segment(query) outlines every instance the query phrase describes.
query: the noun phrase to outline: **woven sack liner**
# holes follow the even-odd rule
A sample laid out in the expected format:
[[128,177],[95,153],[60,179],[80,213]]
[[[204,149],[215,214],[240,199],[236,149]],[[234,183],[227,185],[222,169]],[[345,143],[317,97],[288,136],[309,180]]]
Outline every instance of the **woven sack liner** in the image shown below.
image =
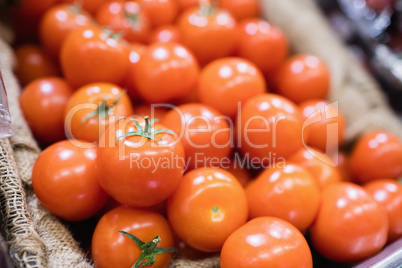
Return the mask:
[[[8,94],[10,109],[13,121],[12,127],[16,135],[10,138],[0,139],[0,229],[9,247],[9,253],[13,262],[16,267],[93,267],[92,261],[88,259],[68,230],[60,221],[43,207],[34,194],[32,189],[31,174],[33,165],[40,151],[22,115],[18,102],[20,87],[12,71],[15,61],[10,47],[5,40],[10,40],[7,32],[0,26],[0,66]],[[347,121],[348,125],[346,132],[346,143],[350,143],[363,133],[375,129],[382,129],[390,131],[402,139],[402,124],[388,106],[377,84],[350,56],[347,50],[334,35],[321,13],[310,0],[263,0],[262,5],[263,14],[269,21],[283,29],[288,37],[294,52],[309,53],[316,55],[323,59],[329,67],[331,75],[331,91],[329,101],[339,101],[339,106]],[[197,261],[183,260],[175,260],[170,267],[188,267],[193,268],[219,267],[219,257],[213,257]]]

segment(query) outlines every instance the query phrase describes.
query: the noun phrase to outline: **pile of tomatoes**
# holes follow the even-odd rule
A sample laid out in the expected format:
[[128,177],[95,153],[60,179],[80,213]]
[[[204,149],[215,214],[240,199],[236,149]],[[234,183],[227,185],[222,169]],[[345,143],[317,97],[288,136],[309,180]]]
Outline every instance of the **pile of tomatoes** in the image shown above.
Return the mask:
[[[33,166],[32,183],[37,197],[48,210],[64,220],[76,222],[93,217],[99,219],[92,237],[92,256],[96,267],[167,267],[179,246],[179,257],[191,248],[194,257],[220,252],[221,267],[312,267],[311,246],[328,259],[340,262],[358,262],[374,254],[386,245],[402,236],[402,186],[396,181],[402,174],[402,142],[393,134],[380,130],[364,134],[351,149],[342,147],[346,123],[336,103],[325,100],[330,88],[330,75],[324,62],[316,56],[301,54],[289,56],[289,44],[282,30],[259,17],[258,0],[142,0],[128,1],[106,0],[84,0],[73,3],[69,0],[22,0],[20,7],[10,7],[9,14],[20,44],[14,48],[17,60],[16,76],[24,87],[20,97],[21,109],[35,137],[44,149]],[[33,38],[37,43],[23,43]]]

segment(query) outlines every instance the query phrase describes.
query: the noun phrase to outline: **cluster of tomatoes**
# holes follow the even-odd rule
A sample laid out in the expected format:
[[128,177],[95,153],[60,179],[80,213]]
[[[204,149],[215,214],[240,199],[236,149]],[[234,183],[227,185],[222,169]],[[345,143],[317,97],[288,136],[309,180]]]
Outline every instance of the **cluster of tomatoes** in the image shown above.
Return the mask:
[[[73,4],[68,0],[22,0],[21,6],[10,9],[18,35],[27,27],[37,25],[39,44],[23,44],[14,49],[18,62],[16,74],[24,88],[19,99],[22,111],[36,139],[46,148],[39,156],[33,168],[32,181],[35,193],[45,207],[64,220],[81,221],[94,216],[100,217],[92,238],[92,256],[97,267],[167,267],[173,255],[175,241],[180,241],[179,251],[187,247],[200,252],[221,252],[221,267],[312,267],[311,245],[329,259],[342,262],[355,262],[371,256],[388,243],[402,236],[402,188],[396,179],[402,175],[402,143],[395,135],[379,130],[363,135],[349,154],[339,151],[346,125],[338,106],[325,100],[330,86],[329,73],[324,63],[313,55],[288,55],[288,40],[280,29],[258,17],[260,3],[256,0],[199,1],[195,0],[83,0]],[[303,234],[311,238],[310,247]]]

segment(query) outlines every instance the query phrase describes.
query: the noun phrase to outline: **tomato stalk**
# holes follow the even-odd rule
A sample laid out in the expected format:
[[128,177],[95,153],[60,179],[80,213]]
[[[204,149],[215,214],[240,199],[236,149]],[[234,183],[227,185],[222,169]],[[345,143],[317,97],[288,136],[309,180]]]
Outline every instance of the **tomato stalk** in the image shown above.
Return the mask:
[[109,115],[109,111],[114,108],[121,99],[126,92],[125,91],[120,95],[118,96],[114,102],[108,105],[106,105],[106,101],[111,98],[109,97],[104,97],[101,102],[93,112],[89,113],[83,118],[82,123],[83,124],[90,118],[98,116],[99,121],[100,120],[108,116]]
[[155,255],[173,252],[175,253],[173,257],[171,258],[174,259],[179,251],[175,248],[161,248],[157,247],[157,244],[161,241],[161,237],[157,236],[153,239],[152,240],[145,243],[135,236],[131,234],[124,231],[118,231],[129,238],[136,243],[136,244],[141,250],[141,254],[139,258],[137,260],[132,267],[133,268],[141,268],[146,265],[147,266],[151,266],[154,264],[155,260]]
[[202,0],[199,2],[200,4],[199,10],[201,15],[208,16],[215,14],[218,8],[219,0]]

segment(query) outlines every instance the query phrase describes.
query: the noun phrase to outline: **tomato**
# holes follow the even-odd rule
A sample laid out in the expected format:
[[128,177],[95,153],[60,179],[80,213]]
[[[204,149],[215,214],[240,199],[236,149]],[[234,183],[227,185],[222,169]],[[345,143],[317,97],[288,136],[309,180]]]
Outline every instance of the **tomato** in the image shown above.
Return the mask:
[[221,57],[230,56],[234,51],[236,44],[236,22],[232,15],[228,11],[208,6],[204,6],[201,8],[196,7],[185,10],[178,19],[178,26],[180,30],[182,43],[194,53],[201,65],[203,65],[213,60]]
[[[34,191],[40,201],[49,211],[63,219],[70,221],[80,221],[89,218],[99,211],[106,202],[108,197],[98,183],[95,165],[97,154],[97,148],[85,148],[73,145],[70,141],[65,140],[56,143],[48,147],[40,154],[33,167],[32,176],[32,183]],[[85,143],[80,144],[85,145]]]
[[182,11],[192,7],[195,7],[199,6],[200,2],[199,0],[176,0],[179,7],[179,10]]
[[91,142],[97,142],[109,124],[114,123],[122,117],[126,117],[133,114],[132,106],[129,98],[121,88],[115,85],[107,83],[93,83],[80,88],[73,94],[68,103],[65,110],[66,130],[68,137]]
[[328,94],[330,85],[330,76],[328,68],[322,60],[315,56],[311,55],[298,54],[287,59],[279,68],[276,73],[274,78],[275,90],[280,94],[288,98],[297,103],[313,99],[325,99]]
[[236,179],[229,173],[221,169],[211,168],[199,168],[186,173],[178,188],[168,200],[167,205],[167,211],[168,219],[175,233],[186,243],[190,246],[201,251],[210,252],[219,251],[227,237],[234,231],[246,222],[248,214],[247,201],[244,189]]
[[105,26],[109,27],[113,31],[121,33],[125,39],[131,42],[147,42],[151,29],[150,20],[148,16],[145,12],[141,11],[141,8],[139,4],[133,1],[121,1],[114,1],[106,2],[99,7],[96,14],[96,19],[99,24]]
[[73,89],[71,87],[64,79],[56,77],[49,77],[45,78],[40,78],[33,81],[24,88],[19,98],[21,109],[28,124],[36,139],[42,144],[51,144],[65,138],[64,127],[64,110],[70,97],[73,93]]
[[222,113],[232,118],[236,117],[238,110],[239,103],[243,103],[252,97],[265,92],[266,88],[264,77],[255,65],[247,60],[239,58],[231,57],[216,60],[208,64],[201,72],[197,90],[200,101],[213,107]]
[[258,0],[222,0],[218,3],[220,7],[227,10],[238,20],[246,18],[254,17],[258,17],[260,10],[260,5]]
[[110,196],[120,203],[133,207],[148,207],[156,204],[166,199],[175,191],[183,177],[184,163],[184,151],[182,146],[176,135],[159,124],[149,124],[148,118],[140,119],[134,117],[119,121],[115,124],[111,124],[99,141],[99,152],[97,160],[98,174],[98,179],[101,185]]
[[148,116],[151,118],[159,119],[158,120],[160,123],[165,116],[170,110],[170,109],[164,106],[159,106],[159,104],[142,104],[135,107],[135,115],[142,117]]
[[278,28],[259,18],[251,18],[240,21],[237,27],[238,40],[237,51],[237,55],[251,61],[260,69],[263,74],[268,75],[278,68],[285,59],[288,53],[288,42],[284,33]]
[[245,188],[252,178],[251,175],[246,168],[245,164],[241,164],[244,162],[240,162],[240,156],[235,154],[235,156],[231,159],[229,159],[228,164],[224,163],[221,162],[221,168],[222,168],[231,173],[240,183]]
[[320,191],[312,175],[305,169],[300,166],[292,164],[288,164],[282,168],[270,168],[265,170],[254,180],[249,183],[246,188],[246,192],[249,206],[249,212],[250,218],[254,218],[264,216],[270,216],[280,218],[290,223],[302,232],[307,230],[314,220],[318,210],[320,202]]
[[220,162],[223,158],[227,158],[231,151],[232,139],[231,135],[232,131],[227,120],[218,111],[211,107],[206,105],[195,103],[189,103],[178,106],[168,112],[162,120],[162,124],[176,133],[179,137],[184,148],[187,167],[186,171],[196,168],[211,166]]
[[378,179],[385,178],[395,179],[402,175],[402,143],[398,138],[392,134],[385,131],[378,130],[367,133],[362,136],[355,145],[350,157],[350,167],[352,176],[358,183],[364,183]]
[[78,3],[82,8],[83,9],[93,15],[95,15],[97,10],[101,5],[110,0],[78,0],[80,1],[74,0],[57,0],[61,3],[68,3],[73,4]]
[[289,161],[296,163],[306,168],[313,176],[316,182],[320,189],[323,189],[329,185],[342,181],[341,173],[340,173],[332,159],[328,156],[313,148],[305,149],[307,148],[301,148],[290,157]]
[[237,119],[236,133],[238,138],[238,145],[243,155],[251,160],[257,159],[262,165],[272,164],[276,161],[282,161],[286,158],[288,158],[299,149],[302,148],[302,127],[303,117],[299,108],[291,101],[281,96],[274,94],[265,93],[254,96],[244,103]]
[[394,241],[402,236],[402,188],[401,184],[393,180],[389,179],[380,179],[364,185],[365,190],[386,210],[388,218],[389,223],[388,236],[388,241],[390,242]]
[[66,38],[62,47],[60,62],[66,79],[72,84],[77,87],[94,82],[105,82],[119,84],[124,79],[129,67],[129,53],[127,49],[119,39],[115,39],[113,34],[103,31],[99,28],[90,26],[86,26],[73,30]]
[[324,100],[311,100],[300,103],[299,105],[306,119],[304,128],[309,132],[308,139],[304,141],[309,145],[327,152],[332,151],[340,146],[344,139],[344,134],[346,126],[345,120],[341,112],[338,108],[337,103],[330,103]]
[[134,78],[138,92],[143,100],[150,103],[167,102],[184,97],[189,94],[196,85],[198,81],[199,73],[199,67],[195,58],[191,52],[183,46],[175,43],[155,43],[150,45],[146,51],[141,56],[134,73]]
[[150,43],[159,42],[165,43],[170,42],[174,42],[179,43],[180,41],[180,32],[177,26],[172,24],[166,24],[168,25],[163,25],[156,28],[149,36],[149,41]]
[[220,264],[222,268],[253,267],[259,268],[268,267],[290,267],[309,268],[313,267],[312,260],[312,256],[308,245],[302,234],[291,224],[283,220],[272,217],[260,217],[251,220],[231,234],[225,242],[220,255]]
[[30,82],[38,78],[46,77],[51,76],[57,76],[60,74],[57,65],[45,54],[41,48],[35,45],[25,44],[27,45],[22,45],[16,48],[14,52],[17,62],[15,73],[21,85],[24,86]]
[[349,155],[341,151],[339,152],[338,152],[331,157],[333,161],[336,165],[339,172],[343,181],[351,181],[350,167],[350,163]]
[[342,182],[329,186],[323,190],[321,205],[316,220],[312,226],[310,234],[312,243],[321,254],[329,259],[341,262],[352,262],[359,261],[372,255],[381,249],[385,244],[387,239],[388,225],[387,215],[377,202],[361,187],[351,183],[346,182]]
[[[166,219],[162,216],[156,213],[150,211],[123,207],[119,207],[110,211],[103,216],[98,223],[93,234],[92,243],[92,254],[95,266],[99,268],[108,267],[132,267],[140,256],[142,250],[133,241],[118,231],[124,231],[134,235],[144,242],[147,242],[160,235],[160,242],[156,245],[161,248],[172,248],[174,244],[172,232]],[[168,267],[172,256],[171,252],[162,254],[155,255],[155,263],[151,266],[157,268]]]
[[53,58],[58,59],[61,49],[63,43],[68,34],[73,30],[78,28],[82,26],[93,25],[94,24],[90,15],[84,11],[80,10],[80,8],[74,5],[65,4],[61,4],[53,7],[46,12],[42,18],[39,29],[39,33],[41,42],[45,49]]
[[173,23],[176,18],[178,12],[178,8],[177,4],[175,0],[137,0],[146,13],[149,15],[152,26],[156,27],[162,25],[169,24]]

